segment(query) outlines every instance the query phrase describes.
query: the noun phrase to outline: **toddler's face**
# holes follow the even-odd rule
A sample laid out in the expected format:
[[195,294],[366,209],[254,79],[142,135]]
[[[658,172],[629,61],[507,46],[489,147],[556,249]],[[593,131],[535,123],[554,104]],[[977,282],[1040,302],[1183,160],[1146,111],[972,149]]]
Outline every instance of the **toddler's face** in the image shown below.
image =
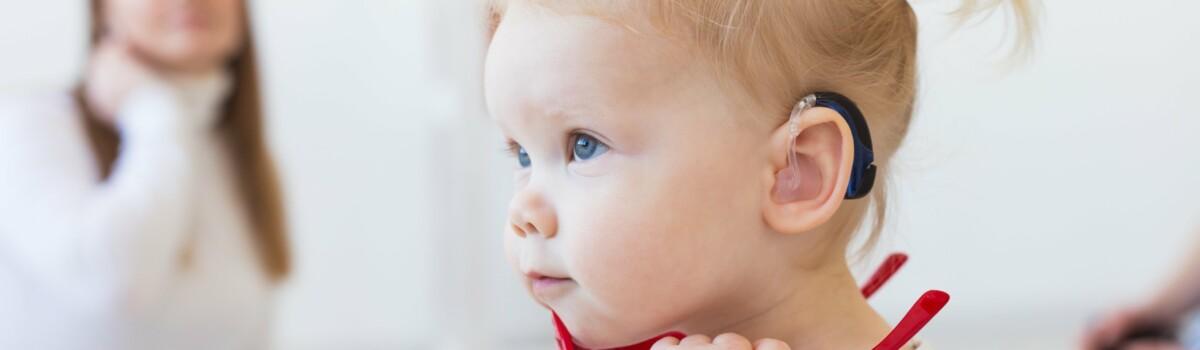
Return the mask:
[[753,122],[717,84],[717,78],[694,53],[664,38],[586,16],[562,15],[514,2],[495,35],[486,62],[486,97],[490,113],[512,143],[515,161],[516,193],[510,204],[510,222],[505,231],[507,256],[537,301],[558,313],[583,346],[610,347],[639,341],[667,330],[706,327],[689,321],[735,315],[731,308],[741,307],[784,267],[775,240],[762,218],[762,206],[772,183],[768,138],[773,127]]

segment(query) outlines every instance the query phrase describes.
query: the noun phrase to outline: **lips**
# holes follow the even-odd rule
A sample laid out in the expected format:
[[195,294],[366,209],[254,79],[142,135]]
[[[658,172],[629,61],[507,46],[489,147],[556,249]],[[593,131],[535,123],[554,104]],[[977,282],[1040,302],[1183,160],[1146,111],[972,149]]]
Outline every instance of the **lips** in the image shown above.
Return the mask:
[[574,280],[570,278],[556,275],[549,275],[534,271],[526,273],[526,277],[530,284],[531,291],[537,296],[544,299],[552,298],[561,295],[568,288],[574,284]]
[[558,284],[572,281],[571,279],[567,278],[544,277],[540,277],[531,280],[535,287],[542,286],[550,286]]
[[183,9],[171,14],[169,18],[171,24],[177,28],[194,31],[203,30],[208,28],[210,24],[210,20],[208,16],[198,11],[191,9]]
[[532,280],[541,279],[571,279],[561,275],[544,273],[537,270],[531,270],[525,273],[526,277]]

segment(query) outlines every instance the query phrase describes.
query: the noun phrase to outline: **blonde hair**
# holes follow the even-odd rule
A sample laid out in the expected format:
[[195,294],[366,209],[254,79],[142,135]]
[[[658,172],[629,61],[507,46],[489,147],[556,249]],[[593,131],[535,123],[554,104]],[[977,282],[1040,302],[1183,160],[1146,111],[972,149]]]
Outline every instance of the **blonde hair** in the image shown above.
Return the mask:
[[[751,97],[771,110],[777,124],[783,123],[794,103],[804,96],[817,91],[834,91],[849,97],[862,109],[871,128],[876,164],[883,172],[902,143],[913,116],[917,86],[917,17],[907,0],[526,0],[550,9],[584,14],[618,21],[639,16],[667,34],[681,34],[699,49],[718,71],[737,82]],[[873,214],[873,227],[861,251],[868,251],[878,240],[886,215],[888,193],[886,183],[877,183],[867,201],[846,201],[829,224],[830,229],[843,233],[846,239],[861,227],[868,212]],[[966,0],[954,14],[963,24],[980,13],[988,14],[1008,5],[1018,32],[1014,52],[1022,55],[1031,48],[1035,26],[1034,0]],[[492,33],[502,20],[508,0],[492,0],[489,27]],[[882,174],[877,181],[886,182],[887,177]]]

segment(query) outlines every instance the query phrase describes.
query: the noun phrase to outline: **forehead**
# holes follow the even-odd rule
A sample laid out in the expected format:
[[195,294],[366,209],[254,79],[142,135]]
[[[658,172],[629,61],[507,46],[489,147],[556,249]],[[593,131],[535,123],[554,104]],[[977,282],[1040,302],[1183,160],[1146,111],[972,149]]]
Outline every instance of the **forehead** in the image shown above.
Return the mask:
[[688,79],[696,65],[694,57],[676,42],[652,32],[639,30],[614,22],[583,15],[560,14],[531,5],[514,4],[508,10],[491,43],[486,64],[485,86],[494,117],[504,120],[505,110],[524,114],[538,112],[548,113],[598,107],[592,104],[610,105],[616,102],[628,106],[646,102],[661,97]]

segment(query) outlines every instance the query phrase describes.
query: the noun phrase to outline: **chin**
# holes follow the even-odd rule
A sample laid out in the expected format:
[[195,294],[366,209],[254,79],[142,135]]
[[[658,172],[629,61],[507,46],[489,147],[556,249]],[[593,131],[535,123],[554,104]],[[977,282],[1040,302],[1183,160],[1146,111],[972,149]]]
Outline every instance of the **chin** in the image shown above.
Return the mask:
[[573,331],[572,335],[575,336],[575,343],[578,345],[588,349],[610,349],[637,343],[640,342],[636,340],[621,342],[614,342],[612,338],[608,338],[600,336],[593,336],[589,334],[577,334]]
[[206,37],[186,37],[176,39],[174,42],[167,46],[162,54],[164,59],[168,60],[176,65],[187,66],[210,65],[219,65],[225,61],[229,60],[237,51],[225,44]]
[[570,331],[576,344],[589,349],[606,349],[635,344],[651,337],[652,336],[639,337],[629,332],[620,325],[601,321],[596,321],[602,318],[568,310],[558,314]]
[[221,67],[225,66],[230,59],[222,55],[215,55],[208,50],[196,50],[194,51],[184,51],[191,53],[172,54],[164,62],[169,66],[184,70],[203,70]]

